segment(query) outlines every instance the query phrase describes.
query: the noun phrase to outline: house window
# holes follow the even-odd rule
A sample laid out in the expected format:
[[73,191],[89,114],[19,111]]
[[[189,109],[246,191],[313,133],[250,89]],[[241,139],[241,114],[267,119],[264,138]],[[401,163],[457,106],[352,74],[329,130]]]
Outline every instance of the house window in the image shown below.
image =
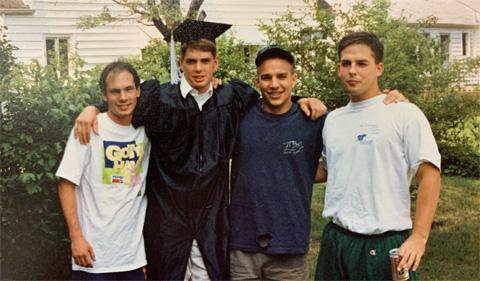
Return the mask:
[[462,55],[465,56],[469,56],[469,33],[462,33]]
[[48,65],[53,65],[56,70],[63,74],[68,73],[69,61],[69,37],[50,37],[46,39],[46,56]]
[[448,60],[449,56],[449,52],[450,36],[449,34],[440,34],[440,44],[441,52],[444,56],[444,60]]

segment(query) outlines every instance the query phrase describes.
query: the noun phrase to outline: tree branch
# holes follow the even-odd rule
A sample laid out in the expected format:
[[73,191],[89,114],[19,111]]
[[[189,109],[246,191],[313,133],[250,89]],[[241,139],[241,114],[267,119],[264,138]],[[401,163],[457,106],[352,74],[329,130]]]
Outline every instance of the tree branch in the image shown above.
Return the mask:
[[197,18],[197,17],[199,14],[199,10],[204,1],[205,0],[191,0],[189,8],[187,14],[187,18],[193,18],[191,19]]
[[161,33],[164,37],[164,41],[165,39],[168,43],[170,40],[171,34],[171,30],[165,25],[161,19],[155,18],[154,17],[153,22],[155,26]]

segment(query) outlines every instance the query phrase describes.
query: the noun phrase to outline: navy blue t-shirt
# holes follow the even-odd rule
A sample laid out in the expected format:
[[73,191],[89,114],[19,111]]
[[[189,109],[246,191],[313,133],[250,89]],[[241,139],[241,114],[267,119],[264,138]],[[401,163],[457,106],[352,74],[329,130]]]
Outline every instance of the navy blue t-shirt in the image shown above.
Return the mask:
[[260,101],[248,111],[241,122],[237,144],[233,158],[232,175],[232,191],[230,211],[231,230],[230,235],[230,246],[232,250],[240,250],[248,252],[259,252],[272,254],[289,253],[301,254],[308,253],[310,228],[310,212],[313,182],[320,156],[323,148],[322,137],[322,130],[326,115],[315,121],[308,119],[295,103],[287,113],[279,115],[262,112]]

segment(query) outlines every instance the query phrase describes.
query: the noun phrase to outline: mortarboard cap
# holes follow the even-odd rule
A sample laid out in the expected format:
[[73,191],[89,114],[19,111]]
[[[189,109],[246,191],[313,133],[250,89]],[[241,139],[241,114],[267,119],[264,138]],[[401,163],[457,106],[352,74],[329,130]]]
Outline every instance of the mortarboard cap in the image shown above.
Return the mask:
[[293,65],[295,60],[291,52],[284,48],[278,45],[272,44],[274,45],[268,45],[259,50],[256,57],[255,62],[256,66],[259,67],[266,59],[275,58],[279,58],[283,59],[287,61],[291,64]]
[[196,40],[202,39],[206,39],[211,41],[215,44],[215,39],[222,34],[232,26],[229,24],[218,23],[201,21],[187,19],[176,28],[173,32],[173,37],[174,41],[185,43]]

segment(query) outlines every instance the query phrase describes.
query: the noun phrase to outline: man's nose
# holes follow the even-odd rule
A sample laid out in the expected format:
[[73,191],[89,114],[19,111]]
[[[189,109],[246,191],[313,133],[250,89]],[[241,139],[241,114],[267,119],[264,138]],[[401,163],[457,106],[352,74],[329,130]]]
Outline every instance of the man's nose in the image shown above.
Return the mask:
[[202,67],[202,66],[200,62],[197,62],[194,67],[194,70],[197,71],[201,71]]
[[128,92],[126,90],[122,90],[120,93],[120,100],[126,100],[128,97]]
[[277,78],[273,77],[271,80],[270,85],[271,88],[275,88],[279,87],[279,82]]
[[350,65],[349,69],[349,73],[352,74],[356,74],[357,72],[357,65],[353,63],[353,64]]

